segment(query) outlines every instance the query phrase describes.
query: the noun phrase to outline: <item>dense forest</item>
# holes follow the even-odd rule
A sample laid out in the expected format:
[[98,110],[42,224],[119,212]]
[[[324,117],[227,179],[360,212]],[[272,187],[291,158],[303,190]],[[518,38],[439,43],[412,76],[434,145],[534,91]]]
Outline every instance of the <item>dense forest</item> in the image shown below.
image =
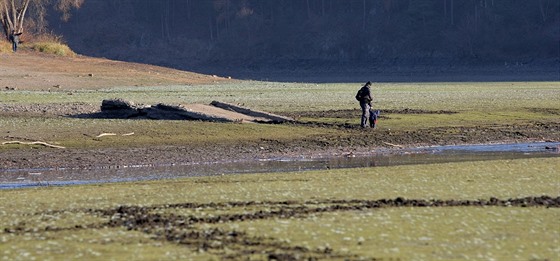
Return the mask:
[[73,11],[68,21],[61,21],[55,14],[49,15],[49,28],[59,35],[78,53],[121,60],[143,62],[180,68],[199,66],[224,66],[236,68],[337,66],[374,64],[397,65],[423,64],[441,66],[452,64],[491,64],[544,62],[558,64],[560,55],[560,1],[555,0],[182,0],[85,0],[81,8]]

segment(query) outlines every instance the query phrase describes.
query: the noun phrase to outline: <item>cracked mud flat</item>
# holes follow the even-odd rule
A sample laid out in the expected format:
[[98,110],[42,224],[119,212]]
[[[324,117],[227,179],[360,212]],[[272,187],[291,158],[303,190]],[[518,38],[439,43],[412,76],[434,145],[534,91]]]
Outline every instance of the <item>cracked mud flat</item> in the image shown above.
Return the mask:
[[[290,219],[305,219],[315,215],[337,212],[349,212],[370,211],[374,209],[399,208],[418,208],[427,207],[431,208],[452,207],[481,207],[560,208],[560,197],[539,196],[509,199],[492,198],[476,200],[443,200],[407,199],[400,197],[393,199],[365,200],[356,199],[350,200],[323,200],[299,202],[295,201],[257,201],[214,203],[185,203],[145,206],[121,206],[105,209],[71,209],[36,213],[32,215],[55,217],[75,213],[95,216],[104,220],[98,223],[76,225],[71,227],[57,227],[53,226],[37,227],[28,227],[25,223],[5,228],[3,234],[39,234],[47,232],[54,233],[79,230],[92,230],[104,228],[123,228],[130,231],[138,231],[150,235],[152,240],[179,244],[197,251],[209,252],[223,260],[239,260],[251,255],[263,256],[269,260],[286,260],[357,259],[361,256],[329,247],[310,249],[304,246],[291,244],[272,237],[253,236],[245,232],[214,227],[211,225],[257,220]],[[177,214],[180,210],[207,211],[215,211],[220,214],[209,216],[185,215]]]

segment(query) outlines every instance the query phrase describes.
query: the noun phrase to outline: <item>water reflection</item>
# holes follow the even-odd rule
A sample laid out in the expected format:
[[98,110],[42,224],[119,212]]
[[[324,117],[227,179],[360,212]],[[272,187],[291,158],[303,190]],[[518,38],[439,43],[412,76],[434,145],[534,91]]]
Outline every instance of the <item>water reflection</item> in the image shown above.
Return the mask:
[[207,163],[183,165],[153,166],[138,166],[98,169],[45,169],[23,170],[10,170],[0,171],[0,189],[8,189],[30,187],[70,185],[98,183],[164,179],[183,177],[210,176],[245,173],[280,172],[312,170],[404,165],[470,161],[540,157],[560,157],[558,150],[560,143],[548,142],[546,143],[533,143],[486,145],[454,146],[430,147],[406,150],[386,152],[380,151],[366,155],[349,155],[342,157],[305,158],[280,158],[263,160],[219,163]]

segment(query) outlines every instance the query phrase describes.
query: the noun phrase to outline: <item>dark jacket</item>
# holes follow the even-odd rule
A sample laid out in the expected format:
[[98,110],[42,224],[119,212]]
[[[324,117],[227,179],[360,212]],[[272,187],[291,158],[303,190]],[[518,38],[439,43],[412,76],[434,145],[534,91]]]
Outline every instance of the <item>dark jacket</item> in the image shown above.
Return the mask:
[[373,99],[371,95],[371,93],[370,86],[366,86],[368,85],[364,86],[357,92],[356,99],[361,102],[370,103]]
[[14,33],[10,35],[10,40],[15,43],[19,43],[20,42],[19,38],[22,33]]

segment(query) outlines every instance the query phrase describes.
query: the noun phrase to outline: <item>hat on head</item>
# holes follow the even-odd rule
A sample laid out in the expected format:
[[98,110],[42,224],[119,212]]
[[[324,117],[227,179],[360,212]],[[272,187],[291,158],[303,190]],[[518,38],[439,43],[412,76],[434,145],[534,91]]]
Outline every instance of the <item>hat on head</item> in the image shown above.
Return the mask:
[[369,86],[371,86],[371,82],[369,81],[364,85]]

